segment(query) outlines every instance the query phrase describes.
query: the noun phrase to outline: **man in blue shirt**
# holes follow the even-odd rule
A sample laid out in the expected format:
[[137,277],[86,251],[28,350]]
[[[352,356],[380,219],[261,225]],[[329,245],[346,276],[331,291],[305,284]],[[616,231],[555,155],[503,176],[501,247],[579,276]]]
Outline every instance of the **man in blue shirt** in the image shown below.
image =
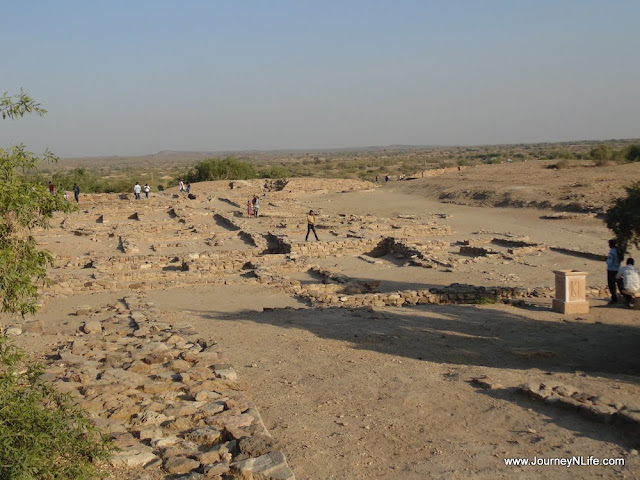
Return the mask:
[[619,270],[622,259],[622,256],[617,247],[617,243],[615,239],[611,239],[609,243],[610,250],[606,261],[607,267],[607,275],[608,287],[611,293],[611,299],[608,305],[617,304],[617,287],[616,277]]

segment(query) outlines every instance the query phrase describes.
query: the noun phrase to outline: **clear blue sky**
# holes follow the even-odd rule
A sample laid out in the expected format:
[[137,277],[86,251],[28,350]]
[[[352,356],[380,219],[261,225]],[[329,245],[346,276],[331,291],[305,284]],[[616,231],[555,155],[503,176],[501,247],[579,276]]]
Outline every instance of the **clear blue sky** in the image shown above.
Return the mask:
[[0,147],[22,142],[37,153],[47,147],[60,156],[149,154],[165,149],[202,151],[295,148],[319,148],[400,144],[423,145],[459,145],[640,137],[640,0],[427,0],[349,1],[263,0],[257,1],[169,0],[8,0],[2,3],[0,92],[17,93],[21,87],[50,111],[45,117],[0,122]]

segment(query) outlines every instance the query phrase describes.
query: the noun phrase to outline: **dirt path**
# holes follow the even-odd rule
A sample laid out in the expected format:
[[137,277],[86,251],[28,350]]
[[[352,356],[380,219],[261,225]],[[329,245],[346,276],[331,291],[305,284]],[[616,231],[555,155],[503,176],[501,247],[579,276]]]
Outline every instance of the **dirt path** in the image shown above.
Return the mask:
[[[218,305],[215,312],[189,311],[190,322],[203,333],[216,333],[220,346],[251,386],[257,403],[270,431],[279,441],[298,479],[348,478],[352,479],[507,478],[524,475],[536,479],[568,474],[566,467],[527,469],[503,466],[504,457],[570,457],[576,455],[627,458],[627,468],[596,467],[574,471],[579,478],[616,478],[639,470],[638,457],[628,455],[635,442],[615,429],[527,399],[507,389],[524,382],[566,382],[597,394],[609,393],[624,402],[637,398],[640,388],[630,373],[637,373],[640,357],[635,348],[640,338],[633,311],[621,311],[615,322],[605,320],[610,309],[599,308],[588,320],[567,322],[559,315],[544,309],[530,311],[508,306],[483,307],[449,306],[385,309],[275,310],[262,313],[224,313],[225,305]],[[488,391],[477,389],[467,381],[484,374],[505,387]],[[151,298],[160,308],[181,306],[178,291]],[[528,358],[517,355],[523,348],[546,352],[549,356]],[[250,301],[253,291],[234,292],[234,302]]]

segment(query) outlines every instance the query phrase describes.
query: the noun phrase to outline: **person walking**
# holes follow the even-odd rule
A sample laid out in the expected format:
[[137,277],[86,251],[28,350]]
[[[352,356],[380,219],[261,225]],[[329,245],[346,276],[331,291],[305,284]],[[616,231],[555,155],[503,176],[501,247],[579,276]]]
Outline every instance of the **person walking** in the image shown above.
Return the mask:
[[141,187],[139,183],[137,181],[134,187],[134,189],[135,199],[137,200],[141,199]]
[[150,188],[148,184],[144,184],[146,185],[143,188],[144,194],[145,192],[145,196],[147,199],[149,198]]
[[640,271],[635,267],[633,258],[629,257],[626,262],[626,265],[620,269],[616,277],[618,281],[618,286],[626,302],[627,307],[634,305],[634,296],[640,289]]
[[623,257],[617,247],[617,242],[614,238],[608,241],[608,244],[610,248],[606,262],[607,268],[607,277],[608,287],[611,294],[611,298],[609,305],[617,304],[617,286],[616,277],[620,269],[620,265]]
[[253,206],[252,201],[251,199],[247,201],[247,213],[249,217],[252,217],[253,215]]
[[184,192],[185,188],[185,186],[183,181],[182,178],[179,182],[179,193],[180,193]]
[[76,184],[78,183],[74,183],[73,190],[75,202],[79,203],[79,201],[80,187]]
[[314,211],[310,210],[307,217],[307,225],[308,225],[306,237],[305,238],[305,243],[308,239],[309,233],[312,231],[316,239],[316,241],[319,241],[315,228],[315,224],[316,220]]
[[55,190],[55,185],[51,182],[49,182],[49,186],[48,187],[50,196],[51,195],[55,195],[56,191]]

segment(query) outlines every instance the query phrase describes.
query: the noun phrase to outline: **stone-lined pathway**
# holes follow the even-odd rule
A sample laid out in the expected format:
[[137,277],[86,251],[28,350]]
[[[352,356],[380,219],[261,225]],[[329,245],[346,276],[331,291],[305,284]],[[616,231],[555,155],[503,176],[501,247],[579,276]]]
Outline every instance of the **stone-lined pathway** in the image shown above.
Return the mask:
[[121,450],[113,456],[113,466],[131,468],[127,478],[144,478],[148,472],[162,470],[174,478],[251,478],[293,480],[294,475],[247,394],[248,385],[239,379],[233,367],[220,356],[214,339],[197,338],[197,332],[189,325],[174,325],[162,321],[161,312],[145,299],[143,294],[125,297],[122,302],[102,307],[79,307],[75,315],[87,316],[76,337],[58,345],[44,376],[61,391],[71,393],[82,407],[92,414],[95,423],[108,433]]

